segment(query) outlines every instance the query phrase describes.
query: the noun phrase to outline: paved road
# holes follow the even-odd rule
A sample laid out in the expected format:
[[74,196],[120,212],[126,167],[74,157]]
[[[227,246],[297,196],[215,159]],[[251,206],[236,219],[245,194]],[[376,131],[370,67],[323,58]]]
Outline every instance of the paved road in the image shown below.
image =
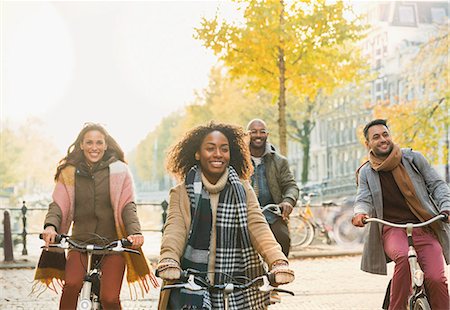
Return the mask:
[[[343,257],[307,259],[291,259],[291,265],[296,273],[296,280],[291,284],[285,286],[285,288],[294,291],[296,296],[283,296],[281,304],[271,307],[271,309],[319,309],[323,310],[328,309],[380,309],[380,305],[388,278],[380,276],[370,275],[359,271],[360,256],[341,256]],[[55,293],[46,291],[39,297],[30,294],[34,269],[28,268],[19,269],[0,269],[1,292],[0,309],[57,309],[58,297]],[[158,295],[159,291],[155,290],[136,301],[131,301],[128,288],[125,284],[121,293],[124,309],[156,309]]]
[[[293,251],[289,262],[296,274],[296,281],[284,287],[295,292],[295,296],[282,295],[282,304],[269,307],[275,310],[293,309],[304,310],[346,310],[353,309],[364,310],[381,309],[381,304],[384,297],[384,292],[389,276],[370,275],[359,270],[360,260],[360,248],[349,249],[317,244],[302,250]],[[39,296],[31,295],[32,281],[36,259],[35,253],[31,253],[28,261],[21,264],[25,268],[6,268],[10,265],[0,261],[0,309],[16,310],[21,309],[57,309],[59,296],[49,290]],[[156,309],[159,291],[154,290],[137,300],[131,300],[128,285],[123,285],[121,296],[123,309]],[[148,259],[155,262],[156,256],[151,251]],[[21,257],[18,252],[15,256],[18,263],[13,264],[18,267]],[[388,265],[388,275],[392,275],[393,264]],[[446,267],[447,278],[450,273],[450,268]],[[0,249],[1,259],[4,256]]]

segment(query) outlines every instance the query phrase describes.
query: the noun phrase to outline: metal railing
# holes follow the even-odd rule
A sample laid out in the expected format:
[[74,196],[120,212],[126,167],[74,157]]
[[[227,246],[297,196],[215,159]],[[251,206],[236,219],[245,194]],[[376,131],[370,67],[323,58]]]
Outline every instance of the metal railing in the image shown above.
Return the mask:
[[[4,227],[3,232],[0,232],[0,235],[3,235],[3,240],[11,240],[13,235],[21,236],[21,242],[23,246],[22,251],[22,255],[28,255],[27,242],[27,236],[41,233],[41,231],[29,232],[27,228],[27,224],[28,220],[27,216],[29,211],[47,211],[49,207],[38,207],[34,206],[29,208],[24,200],[22,203],[22,207],[12,208],[4,207],[0,207],[0,210],[4,211],[4,219],[3,223]],[[136,203],[136,206],[161,206],[161,222],[162,224],[160,229],[142,229],[142,231],[153,232],[162,232],[167,216],[168,203],[165,199],[161,203],[149,202],[142,202]],[[19,213],[19,218],[18,220],[22,222],[22,231],[12,231],[10,221],[10,213]],[[4,243],[4,250],[5,258],[7,254],[8,256],[11,249],[5,247],[5,241]]]

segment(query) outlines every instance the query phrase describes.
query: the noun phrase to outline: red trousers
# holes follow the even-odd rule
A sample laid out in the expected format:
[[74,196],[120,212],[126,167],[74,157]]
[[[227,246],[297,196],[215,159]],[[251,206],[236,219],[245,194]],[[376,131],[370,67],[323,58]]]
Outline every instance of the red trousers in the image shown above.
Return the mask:
[[[433,234],[426,229],[418,228],[413,229],[413,240],[416,251],[419,264],[424,272],[425,280],[425,284],[431,307],[434,310],[449,310],[449,301],[448,284],[445,274],[443,254],[441,245]],[[383,226],[383,240],[385,253],[395,262],[395,266],[391,286],[390,304],[389,309],[396,310],[406,309],[408,297],[411,290],[411,278],[408,257],[408,252],[409,248],[405,229]]]
[[[121,309],[120,300],[119,298],[125,269],[125,261],[122,255],[105,255],[101,261],[101,268],[102,274],[100,282],[100,298],[103,309]],[[69,251],[67,258],[65,270],[65,281],[60,302],[60,309],[74,310],[77,306],[78,295],[82,287],[83,280],[86,273],[87,259],[87,255],[76,251]]]

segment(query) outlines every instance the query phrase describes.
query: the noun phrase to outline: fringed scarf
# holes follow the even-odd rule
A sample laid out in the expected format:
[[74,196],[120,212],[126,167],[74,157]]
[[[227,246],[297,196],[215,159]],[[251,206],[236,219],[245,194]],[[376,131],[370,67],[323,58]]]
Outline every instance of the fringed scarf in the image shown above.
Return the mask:
[[[423,222],[433,217],[422,207],[421,203],[416,194],[414,186],[408,173],[401,161],[402,157],[402,152],[398,145],[394,144],[392,151],[387,158],[383,160],[378,158],[371,150],[369,153],[369,162],[372,168],[376,171],[391,171],[395,181],[404,197],[409,208],[414,215]],[[438,223],[433,223],[432,228],[436,231],[433,225]]]
[[[246,198],[246,193],[237,173],[233,167],[229,167],[228,185],[220,192],[216,218],[216,244],[215,273],[214,280],[215,284],[222,284],[230,281],[229,275],[235,278],[246,276],[250,280],[265,273],[263,263],[258,254],[252,246],[248,229]],[[182,269],[195,265],[205,270],[208,268],[209,254],[205,247],[209,248],[210,231],[211,227],[209,194],[205,191],[201,179],[201,169],[195,166],[187,174],[185,182],[187,191],[191,204],[191,226],[189,234],[187,247],[182,259]],[[250,288],[244,291],[235,291],[229,298],[230,309],[264,309],[269,302],[269,294],[262,292],[255,288]],[[185,291],[180,292],[185,295],[195,295],[195,298],[182,298],[190,303],[184,305],[186,309],[224,309],[223,292],[204,292],[200,295],[196,292]],[[204,220],[209,232],[205,233],[202,220]],[[198,244],[203,245],[197,249]]]
[[[126,164],[120,161],[115,161],[109,165],[110,176],[109,176],[111,203],[114,211],[115,225],[118,238],[126,238],[127,236],[121,215],[124,208],[127,204],[134,201],[134,188],[131,174]],[[61,224],[57,231],[63,234],[67,234],[72,223],[74,214],[75,188],[75,166],[68,166],[62,170],[55,187],[52,197],[53,201],[60,207],[62,214],[62,219]],[[37,285],[42,284],[46,287],[56,291],[55,283],[62,285],[64,281],[65,261],[65,252],[52,252],[43,250],[36,269],[34,278],[35,282],[33,290],[35,292]],[[159,285],[148,262],[141,249],[139,249],[140,255],[126,253],[122,253],[125,259],[127,267],[127,281],[129,285],[137,282],[141,289],[141,293],[148,292],[150,282],[156,289]]]

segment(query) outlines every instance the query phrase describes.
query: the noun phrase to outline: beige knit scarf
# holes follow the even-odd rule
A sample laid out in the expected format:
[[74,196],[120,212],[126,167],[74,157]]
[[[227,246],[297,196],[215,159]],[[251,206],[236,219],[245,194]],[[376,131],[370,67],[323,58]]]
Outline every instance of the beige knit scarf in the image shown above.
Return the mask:
[[422,221],[426,221],[433,216],[423,208],[416,194],[414,186],[404,166],[401,162],[402,156],[402,152],[398,145],[394,144],[393,149],[387,158],[383,160],[379,158],[371,151],[369,153],[369,162],[372,168],[376,171],[391,171],[395,181],[404,197],[408,206],[413,214]]

